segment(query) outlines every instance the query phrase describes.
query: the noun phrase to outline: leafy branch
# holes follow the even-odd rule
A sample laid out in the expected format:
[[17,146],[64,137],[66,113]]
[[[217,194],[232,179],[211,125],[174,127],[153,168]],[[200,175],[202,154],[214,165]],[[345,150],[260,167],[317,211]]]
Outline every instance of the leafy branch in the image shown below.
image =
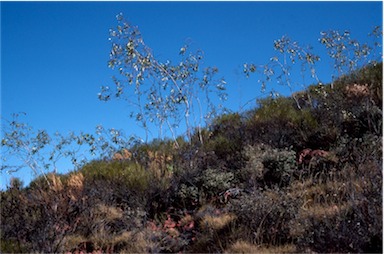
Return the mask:
[[[159,137],[162,138],[164,134],[163,129],[165,124],[171,134],[177,147],[176,128],[179,128],[183,119],[186,129],[186,136],[190,141],[192,133],[193,126],[197,126],[200,131],[204,120],[208,122],[217,110],[222,107],[221,102],[226,100],[226,83],[223,78],[219,79],[213,78],[218,72],[218,68],[202,68],[203,52],[199,51],[193,53],[189,52],[189,45],[184,45],[179,51],[180,61],[175,64],[168,60],[164,62],[157,59],[150,48],[146,45],[139,30],[125,21],[122,15],[117,15],[118,27],[110,30],[111,51],[108,66],[118,71],[120,78],[112,77],[115,84],[114,90],[109,87],[102,87],[99,97],[100,100],[107,101],[113,97],[125,99],[133,108],[130,117],[135,119],[146,132],[146,142],[148,139],[150,123],[157,127]],[[213,104],[212,95],[219,97],[220,105]],[[195,119],[199,119],[197,124]]]
[[68,159],[75,169],[82,166],[93,158],[111,158],[115,153],[123,148],[131,147],[140,142],[142,142],[135,136],[126,137],[123,132],[115,129],[106,129],[101,126],[97,126],[94,134],[81,132],[78,135],[71,131],[67,136],[57,132],[51,135],[45,130],[35,130],[27,124],[19,120],[20,116],[25,116],[25,113],[12,114],[12,120],[3,119],[2,124],[2,136],[1,145],[2,151],[0,159],[1,163],[0,171],[9,174],[16,172],[25,168],[30,168],[35,176],[42,175],[49,185],[50,184],[46,175],[47,172],[57,172],[58,163]]

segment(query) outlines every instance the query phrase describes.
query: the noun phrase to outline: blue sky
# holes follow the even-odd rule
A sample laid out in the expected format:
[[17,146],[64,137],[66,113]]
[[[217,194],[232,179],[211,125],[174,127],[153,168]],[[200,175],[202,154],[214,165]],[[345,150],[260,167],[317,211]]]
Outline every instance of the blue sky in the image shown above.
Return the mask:
[[[312,45],[318,54],[324,54],[324,50],[318,41],[321,31],[333,29],[342,31],[349,30],[352,37],[364,42],[374,26],[382,24],[382,2],[376,2],[1,2],[1,116],[5,118],[16,112],[27,112],[24,120],[36,129],[45,129],[49,132],[89,131],[93,132],[96,125],[101,124],[108,128],[124,129],[126,134],[136,134],[142,137],[143,133],[128,116],[129,106],[120,101],[102,103],[96,98],[101,86],[113,84],[111,76],[115,73],[107,67],[110,47],[108,30],[117,25],[115,15],[121,12],[130,23],[138,26],[147,45],[151,47],[156,55],[162,59],[177,59],[180,47],[188,40],[193,42],[193,46],[203,50],[205,54],[204,66],[215,66],[219,68],[220,75],[227,80],[229,98],[225,106],[236,111],[249,100],[262,94],[254,79],[246,80],[241,73],[243,63],[250,62],[264,64],[274,55],[273,42],[284,34],[304,45]],[[330,82],[330,62],[322,61],[318,67],[319,78],[324,82]],[[31,176],[22,171],[24,181],[28,182]]]

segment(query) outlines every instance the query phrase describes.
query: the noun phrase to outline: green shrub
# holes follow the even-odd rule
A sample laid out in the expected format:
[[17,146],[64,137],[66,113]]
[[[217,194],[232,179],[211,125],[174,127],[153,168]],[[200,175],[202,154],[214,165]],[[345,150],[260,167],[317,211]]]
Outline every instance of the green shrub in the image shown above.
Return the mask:
[[332,148],[336,153],[339,158],[341,158],[341,161],[345,163],[350,163],[358,166],[359,165],[363,164],[367,161],[373,160],[377,165],[382,165],[382,158],[383,154],[382,147],[382,137],[377,135],[371,134],[366,134],[361,137],[351,137],[348,135],[344,135],[339,138]]
[[354,84],[367,85],[369,89],[369,97],[374,101],[376,105],[380,106],[382,109],[382,80],[383,76],[382,74],[383,62],[379,63],[375,63],[369,64],[353,72],[348,75],[343,76],[337,80],[336,80],[334,84],[336,88],[343,88],[347,85]]
[[80,221],[81,211],[85,210],[84,206],[86,199],[83,195],[83,176],[80,174],[74,174],[69,177],[67,183],[63,183],[60,177],[50,173],[47,177],[49,184],[49,188],[45,189],[37,186],[19,190],[14,188],[9,190],[1,200],[2,211],[1,212],[1,221],[8,221],[4,226],[2,223],[2,240],[7,242],[17,240],[17,246],[23,247],[19,250],[26,249],[30,252],[59,252],[62,239],[68,234],[70,234],[77,230],[77,225],[76,221]]
[[234,187],[235,181],[234,173],[232,172],[224,172],[220,170],[214,169],[208,169],[203,172],[203,174],[200,178],[200,183],[201,187],[205,194],[209,197],[217,196],[218,195],[222,192],[232,187]]
[[82,172],[88,181],[99,180],[124,186],[124,187],[132,192],[137,193],[143,193],[148,190],[152,178],[151,173],[139,164],[137,163],[125,161],[93,161],[82,168],[79,172]]
[[200,195],[200,192],[198,187],[194,186],[189,186],[185,184],[181,184],[178,190],[177,195],[180,199],[180,200],[186,207],[186,204],[193,203],[197,203],[199,199]]
[[30,249],[30,243],[27,242],[28,231],[26,227],[30,222],[26,220],[27,214],[28,205],[24,202],[24,191],[18,188],[9,187],[6,191],[1,191],[0,200],[1,210],[0,208],[1,215],[0,222],[1,220],[0,241],[0,251],[3,253],[24,253],[28,252],[28,246]]
[[[280,111],[282,117],[275,117],[272,112],[273,112],[275,106],[269,107],[268,105],[267,109],[259,108],[255,110],[250,114],[248,115],[248,119],[245,123],[245,129],[244,136],[247,140],[246,144],[253,145],[262,143],[271,145],[272,147],[281,148],[292,146],[297,147],[303,145],[304,141],[308,135],[306,129],[310,129],[305,126],[298,116],[300,115],[300,111],[296,110],[291,105],[292,112],[288,114],[295,117],[293,119],[286,117],[283,113],[285,109]],[[271,105],[275,105],[272,101]]]
[[227,172],[216,169],[208,169],[206,170],[188,170],[181,172],[177,172],[176,177],[173,179],[172,188],[170,189],[173,202],[173,206],[178,207],[181,205],[185,208],[193,209],[213,198],[217,198],[219,194],[236,185],[236,180],[233,172]]
[[248,157],[248,161],[246,167],[241,172],[243,180],[248,179],[248,184],[255,186],[262,186],[266,185],[269,186],[276,185],[281,187],[288,185],[293,178],[294,174],[297,169],[296,157],[296,153],[289,149],[278,149],[265,145],[258,145],[254,146],[250,146],[246,148],[246,153]]
[[257,120],[262,121],[268,122],[277,119],[285,121],[293,127],[300,127],[300,125],[308,126],[310,128],[314,128],[318,125],[316,120],[311,114],[310,109],[306,108],[302,109],[298,108],[296,102],[290,97],[280,97],[276,98],[271,98],[259,100],[259,107],[256,111],[256,116]]
[[209,166],[214,167],[221,167],[223,166],[234,170],[243,167],[244,157],[242,153],[242,147],[245,141],[244,132],[244,128],[242,118],[239,114],[235,113],[230,114],[225,114],[218,117],[214,119],[213,124],[208,128],[211,132],[210,138],[204,145],[204,150],[208,152],[214,152],[215,156],[216,156],[218,161],[221,161],[223,165],[218,162]]

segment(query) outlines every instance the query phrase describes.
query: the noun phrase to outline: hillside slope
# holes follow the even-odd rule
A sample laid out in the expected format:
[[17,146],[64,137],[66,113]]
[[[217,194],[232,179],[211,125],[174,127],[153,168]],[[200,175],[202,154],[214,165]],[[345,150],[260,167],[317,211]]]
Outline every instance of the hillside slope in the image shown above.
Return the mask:
[[92,252],[96,253],[147,252],[279,252],[382,252],[382,63],[365,67],[328,85],[312,85],[306,90],[287,97],[258,100],[259,107],[247,112],[223,115],[216,119],[210,127],[196,132],[189,143],[178,138],[180,147],[176,149],[170,140],[156,140],[149,144],[135,146],[129,150],[123,150],[111,160],[92,161],[79,170],[66,175],[48,174],[50,186],[40,177],[24,188],[18,179],[14,179],[8,189],[1,193],[1,252]]

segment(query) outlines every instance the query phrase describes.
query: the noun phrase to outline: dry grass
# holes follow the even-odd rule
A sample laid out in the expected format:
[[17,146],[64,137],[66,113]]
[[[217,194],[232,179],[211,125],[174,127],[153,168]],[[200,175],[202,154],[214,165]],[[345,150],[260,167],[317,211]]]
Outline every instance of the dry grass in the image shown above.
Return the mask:
[[297,252],[295,245],[289,244],[281,246],[269,246],[271,247],[265,246],[261,246],[255,245],[245,241],[239,240],[230,246],[225,252],[226,253],[292,253]]
[[60,178],[55,174],[49,174],[47,177],[49,180],[51,184],[51,190],[56,191],[54,192],[59,192],[63,190],[64,187],[62,182]]
[[68,235],[63,239],[62,250],[65,251],[70,251],[74,249],[81,244],[81,243],[86,242],[86,238],[80,235]]
[[201,222],[201,224],[202,228],[207,229],[220,230],[227,226],[228,225],[236,219],[236,215],[232,214],[225,214],[217,216],[208,215],[204,216]]
[[68,191],[69,193],[68,194],[71,200],[73,201],[77,201],[81,196],[83,190],[84,184],[84,177],[82,173],[74,173],[76,174],[71,174],[67,183],[69,189]]
[[[156,250],[156,244],[150,240],[151,238],[151,232],[145,229],[143,230],[134,232],[132,231],[126,231],[116,235],[111,235],[103,237],[101,235],[90,237],[92,238],[87,239],[82,236],[76,235],[72,235],[65,237],[62,247],[63,251],[69,251],[78,249],[81,245],[87,242],[92,243],[95,249],[101,249],[106,250],[111,253],[147,253],[151,251]],[[96,253],[95,251],[92,253]]]
[[150,232],[152,231],[148,229],[144,229],[136,232],[125,232],[123,233],[119,236],[114,239],[114,243],[115,245],[124,243],[124,248],[120,249],[120,253],[148,253],[159,252],[158,249],[158,243],[157,243],[151,239],[153,239],[153,232]]
[[332,217],[338,216],[342,216],[347,213],[349,209],[352,209],[353,205],[349,203],[344,203],[340,204],[335,204],[327,206],[316,204],[304,209],[304,208],[299,212],[305,217],[309,217],[317,219],[331,218]]
[[329,179],[326,181],[321,182],[317,182],[312,179],[308,179],[304,181],[299,181],[295,182],[291,185],[290,190],[287,194],[289,196],[301,199],[303,204],[301,208],[305,209],[309,209],[311,206],[322,205],[325,207],[330,207],[335,205],[339,206],[343,206],[343,203],[353,200],[354,194],[362,193],[364,189],[368,189],[372,188],[371,183],[368,181],[364,180],[364,177],[359,177],[350,172],[349,177],[344,179],[344,175],[341,179]]
[[255,245],[247,242],[245,241],[239,240],[230,246],[225,252],[226,253],[256,253],[259,251],[258,246]]
[[118,208],[111,206],[107,206],[103,204],[99,204],[95,207],[94,212],[97,216],[98,215],[101,220],[108,222],[108,221],[112,221],[116,219],[121,219],[123,216],[123,211],[119,208]]
[[82,173],[73,173],[75,174],[71,174],[67,183],[68,185],[68,187],[75,189],[82,189],[83,187],[84,181],[84,177]]

